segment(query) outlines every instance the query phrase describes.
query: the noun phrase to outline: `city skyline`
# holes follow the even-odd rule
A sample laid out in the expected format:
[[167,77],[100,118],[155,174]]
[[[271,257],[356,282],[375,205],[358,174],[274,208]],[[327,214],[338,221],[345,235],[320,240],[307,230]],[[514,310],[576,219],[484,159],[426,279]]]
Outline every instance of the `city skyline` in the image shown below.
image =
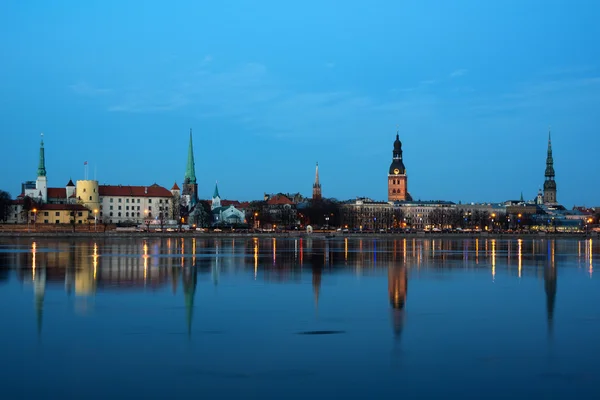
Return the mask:
[[[548,125],[551,125],[559,204],[597,206],[600,190],[593,183],[598,170],[591,152],[600,142],[595,130],[600,120],[592,107],[600,98],[600,58],[588,39],[600,33],[593,17],[600,5],[573,6],[572,2],[505,2],[500,6],[465,0],[459,4],[393,3],[364,12],[356,3],[344,3],[344,8],[308,2],[292,10],[284,5],[239,3],[236,8],[189,3],[167,10],[150,1],[140,17],[135,6],[113,2],[57,7],[41,4],[34,11],[19,3],[7,5],[7,20],[0,32],[14,40],[1,44],[7,62],[0,66],[2,115],[0,127],[7,151],[0,164],[3,171],[20,171],[1,176],[0,187],[17,197],[21,182],[35,178],[40,131],[45,133],[48,184],[54,188],[84,177],[83,162],[88,161],[91,173],[102,183],[130,185],[181,184],[186,165],[187,133],[193,127],[199,196],[209,199],[217,179],[227,198],[243,200],[261,199],[263,193],[298,192],[310,197],[314,180],[314,166],[317,161],[324,196],[343,200],[362,196],[386,200],[388,167],[397,124],[410,182],[410,192],[415,199],[472,202],[498,202],[521,197],[532,200],[543,185]],[[304,31],[308,20],[314,29]]]

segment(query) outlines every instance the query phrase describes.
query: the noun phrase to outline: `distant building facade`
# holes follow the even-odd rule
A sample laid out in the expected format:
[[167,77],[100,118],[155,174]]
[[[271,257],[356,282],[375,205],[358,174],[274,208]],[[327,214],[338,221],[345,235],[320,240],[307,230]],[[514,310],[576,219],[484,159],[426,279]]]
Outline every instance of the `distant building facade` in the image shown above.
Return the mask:
[[388,201],[399,201],[412,200],[408,192],[406,169],[403,160],[402,142],[399,139],[399,135],[397,132],[396,139],[394,142],[393,157],[388,173]]

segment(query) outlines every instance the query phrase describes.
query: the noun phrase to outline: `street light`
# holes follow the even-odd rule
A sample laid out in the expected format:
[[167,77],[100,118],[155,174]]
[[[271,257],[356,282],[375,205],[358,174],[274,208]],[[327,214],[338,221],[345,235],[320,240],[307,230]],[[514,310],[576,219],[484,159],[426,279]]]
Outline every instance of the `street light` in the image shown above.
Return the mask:
[[94,209],[94,213],[95,227],[95,231],[97,231],[97,217],[98,209]]
[[34,230],[36,230],[37,213],[37,209],[35,208],[32,210],[34,214]]

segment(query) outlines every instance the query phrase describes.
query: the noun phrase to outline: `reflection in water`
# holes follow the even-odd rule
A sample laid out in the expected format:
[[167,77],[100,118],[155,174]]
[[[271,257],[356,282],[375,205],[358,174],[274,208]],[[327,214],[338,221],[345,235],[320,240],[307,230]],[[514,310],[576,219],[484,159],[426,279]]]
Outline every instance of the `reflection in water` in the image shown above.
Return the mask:
[[169,285],[173,294],[177,294],[179,283],[183,288],[188,333],[191,332],[195,292],[199,275],[211,276],[215,286],[219,281],[220,274],[247,273],[249,277],[267,282],[288,282],[303,283],[302,276],[310,268],[314,305],[317,310],[322,297],[321,288],[323,279],[342,270],[352,269],[359,275],[382,274],[387,270],[389,299],[392,307],[394,334],[399,337],[404,325],[408,269],[414,269],[418,274],[427,271],[435,272],[450,269],[470,269],[484,273],[491,273],[494,280],[511,279],[510,265],[518,264],[518,278],[543,279],[546,297],[548,332],[552,335],[557,287],[557,263],[568,256],[577,256],[580,264],[592,278],[594,253],[598,254],[598,244],[591,239],[583,241],[528,240],[466,239],[462,240],[394,239],[387,240],[346,238],[333,240],[315,237],[266,239],[251,238],[245,239],[195,238],[151,238],[143,240],[118,240],[104,239],[92,241],[85,239],[60,240],[42,239],[22,244],[19,239],[7,239],[11,248],[23,250],[7,253],[0,248],[0,263],[14,267],[19,280],[32,284],[38,329],[41,333],[46,286],[60,284],[68,294],[74,292],[76,296],[94,296],[100,292],[130,290],[153,290]]
[[549,240],[547,245],[548,247],[548,252],[547,263],[544,272],[544,285],[546,294],[547,316],[548,332],[550,336],[552,336],[553,330],[553,325],[555,301],[557,288],[556,270],[555,263],[555,244],[554,240]]
[[407,294],[407,268],[404,266],[390,266],[388,270],[388,290],[390,302],[392,309],[392,313],[393,329],[395,337],[399,338],[402,332],[404,326],[405,316],[405,306]]

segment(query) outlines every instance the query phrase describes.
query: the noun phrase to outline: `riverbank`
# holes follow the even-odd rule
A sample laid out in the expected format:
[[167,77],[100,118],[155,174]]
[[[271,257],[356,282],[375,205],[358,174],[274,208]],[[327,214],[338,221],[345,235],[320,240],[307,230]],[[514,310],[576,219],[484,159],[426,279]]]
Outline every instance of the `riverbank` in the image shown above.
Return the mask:
[[53,232],[19,231],[15,232],[5,231],[0,231],[0,237],[47,238],[164,238],[185,238],[189,237],[204,238],[297,238],[327,239],[331,240],[340,239],[426,239],[481,239],[579,239],[600,238],[600,234],[596,232],[584,233],[566,233],[562,232],[550,233],[537,232],[533,233],[442,233],[438,232],[432,233],[419,232],[415,233],[351,233],[329,232],[314,232],[310,234],[296,231],[284,232],[263,232],[259,233],[247,232],[209,232],[205,233],[196,231],[180,232],[127,232],[111,230],[104,232],[95,231],[77,232]]

